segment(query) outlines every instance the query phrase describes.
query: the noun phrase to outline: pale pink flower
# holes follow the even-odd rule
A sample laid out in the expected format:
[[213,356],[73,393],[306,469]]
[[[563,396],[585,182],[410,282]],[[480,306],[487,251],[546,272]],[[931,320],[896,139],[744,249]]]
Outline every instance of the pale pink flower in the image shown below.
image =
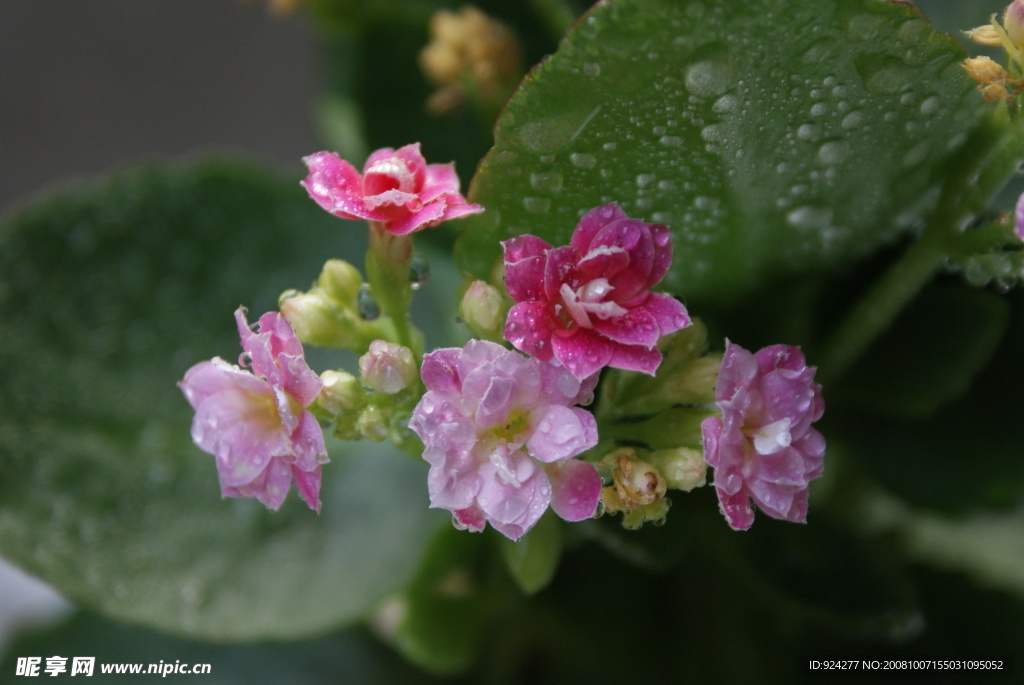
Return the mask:
[[702,425],[705,459],[715,469],[714,481],[723,515],[734,530],[746,530],[754,521],[751,498],[761,511],[775,518],[796,522],[806,522],[809,481],[823,474],[824,437],[810,425],[823,415],[824,407],[820,386],[814,382],[815,368],[807,366],[803,353],[797,347],[778,345],[763,348],[755,354],[727,341],[716,389],[716,400],[723,416],[705,419]]
[[410,425],[425,443],[424,458],[430,465],[428,487],[432,507],[452,510],[457,525],[479,532],[488,523],[514,541],[531,529],[549,505],[566,521],[579,521],[595,514],[602,483],[593,464],[572,459],[597,443],[597,424],[589,411],[573,406],[591,396],[597,377],[581,381],[558,364],[529,358],[491,342],[472,339],[464,348],[439,349],[425,356],[420,374],[428,390],[414,410]]
[[665,276],[672,260],[671,235],[666,227],[629,218],[614,202],[591,210],[580,220],[568,246],[555,248],[531,234],[504,241],[505,281],[508,292],[516,303],[509,312],[504,336],[517,348],[541,360],[557,359],[578,378],[586,378],[606,365],[653,375],[663,358],[654,345],[660,337],[691,324],[685,307],[673,297],[649,290]]
[[416,143],[397,149],[383,148],[372,153],[367,160],[362,175],[349,163],[339,158],[336,153],[319,152],[304,158],[310,172],[301,183],[316,202],[327,211],[341,218],[366,220],[381,223],[391,234],[402,235],[437,225],[441,222],[484,211],[481,206],[468,203],[459,190],[460,183],[452,164],[427,164],[420,151],[420,144]]
[[286,319],[278,312],[265,313],[259,321],[259,333],[249,328],[243,307],[234,312],[243,350],[238,363],[252,367],[250,372],[217,358],[197,364],[188,370],[179,385],[196,412],[191,429],[192,438],[199,447],[215,456],[223,497],[255,497],[271,510],[277,510],[284,500],[294,478],[300,496],[309,507],[318,511],[322,464],[328,461],[321,427],[311,413],[304,410],[317,398],[322,382],[305,362],[301,344]]

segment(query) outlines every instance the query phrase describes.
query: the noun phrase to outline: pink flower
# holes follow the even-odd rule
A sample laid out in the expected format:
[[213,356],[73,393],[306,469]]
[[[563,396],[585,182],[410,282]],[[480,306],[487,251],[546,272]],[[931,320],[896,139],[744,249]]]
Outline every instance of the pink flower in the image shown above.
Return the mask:
[[661,362],[661,353],[654,347],[659,337],[691,324],[684,305],[670,296],[649,290],[665,276],[672,258],[669,229],[630,218],[614,203],[592,209],[580,220],[568,246],[555,248],[531,234],[504,241],[505,283],[511,298],[518,303],[510,309],[504,335],[518,349],[542,360],[557,359],[577,378],[586,378],[606,365],[653,374]]
[[750,499],[765,513],[775,518],[797,522],[806,522],[808,483],[823,474],[824,437],[810,426],[823,415],[824,407],[820,386],[813,382],[816,368],[807,366],[803,353],[796,347],[781,345],[766,347],[754,354],[728,341],[716,387],[716,400],[723,416],[705,419],[702,425],[705,459],[715,469],[714,482],[722,511],[732,529],[745,530],[753,524],[754,515]]
[[480,532],[487,522],[514,541],[530,530],[550,504],[561,518],[574,522],[594,515],[602,484],[594,465],[571,458],[597,444],[597,423],[588,411],[573,406],[591,395],[597,377],[581,382],[560,365],[528,358],[492,342],[472,340],[463,348],[438,349],[424,358],[420,375],[428,390],[415,408],[410,425],[425,443],[424,458],[430,465],[428,485],[432,507],[452,510],[457,526]]
[[452,164],[427,164],[420,152],[420,143],[415,143],[396,150],[383,148],[372,153],[367,160],[362,177],[351,164],[340,159],[336,153],[318,152],[303,159],[311,172],[301,183],[316,202],[327,211],[341,218],[366,220],[381,223],[391,234],[402,235],[433,226],[441,222],[484,211],[481,206],[468,203],[459,190],[459,180]]
[[218,358],[195,364],[179,384],[196,413],[191,428],[192,439],[203,450],[215,456],[223,497],[254,497],[275,512],[284,500],[294,477],[299,494],[309,507],[318,511],[322,464],[328,461],[322,430],[313,415],[305,410],[319,394],[321,381],[305,362],[301,344],[286,319],[278,311],[265,314],[259,319],[259,333],[253,332],[248,326],[243,307],[234,312],[243,350],[238,363],[251,366],[252,373]]

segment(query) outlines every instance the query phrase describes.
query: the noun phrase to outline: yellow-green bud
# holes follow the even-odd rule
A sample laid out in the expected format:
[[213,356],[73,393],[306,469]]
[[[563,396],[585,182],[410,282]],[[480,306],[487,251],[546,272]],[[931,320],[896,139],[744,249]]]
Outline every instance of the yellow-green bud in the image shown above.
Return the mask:
[[395,394],[414,384],[418,378],[418,370],[413,353],[409,348],[382,340],[375,340],[370,344],[369,349],[359,360],[359,365],[364,381],[373,389],[386,394]]
[[612,466],[612,474],[615,490],[623,506],[630,509],[653,503],[663,498],[666,492],[666,481],[654,466],[637,458],[633,448],[621,448],[605,456],[604,462]]
[[363,278],[359,271],[349,263],[339,259],[330,259],[325,263],[318,279],[317,284],[324,292],[328,296],[336,300],[350,309],[354,307]]
[[460,303],[459,314],[462,320],[474,336],[488,340],[501,341],[506,315],[502,295],[495,287],[481,280],[477,280],[472,283],[466,291]]
[[315,291],[307,293],[291,290],[282,294],[279,303],[280,310],[291,325],[300,341],[304,343],[323,346],[331,346],[337,338],[339,329],[338,322],[334,314],[334,305],[324,299],[322,295]]
[[376,406],[370,406],[363,411],[356,424],[358,429],[363,436],[376,442],[381,442],[387,438],[389,431],[388,418],[385,412],[380,408]]
[[336,416],[352,412],[362,400],[364,394],[358,379],[349,372],[329,370],[321,374],[322,387],[318,399],[318,403],[323,409]]
[[700,450],[684,447],[657,451],[646,456],[646,460],[657,469],[664,478],[668,488],[673,489],[688,491],[706,484],[707,465]]

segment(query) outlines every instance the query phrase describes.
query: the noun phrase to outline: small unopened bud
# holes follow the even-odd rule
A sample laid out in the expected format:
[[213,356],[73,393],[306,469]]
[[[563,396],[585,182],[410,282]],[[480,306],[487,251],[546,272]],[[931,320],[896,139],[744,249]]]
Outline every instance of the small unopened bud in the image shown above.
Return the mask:
[[325,410],[336,416],[352,412],[362,400],[364,393],[357,378],[348,372],[328,370],[321,375],[322,388],[318,397],[318,403]]
[[621,448],[604,457],[604,461],[612,466],[612,474],[615,490],[623,505],[631,509],[639,506],[651,504],[663,498],[666,492],[666,482],[654,466],[637,458],[634,450],[630,448]]
[[657,451],[646,456],[646,460],[664,477],[667,488],[688,491],[706,484],[707,465],[700,450],[684,447]]
[[325,264],[318,279],[317,284],[324,292],[328,296],[349,308],[355,307],[363,278],[359,271],[352,265],[342,260],[330,259]]
[[363,411],[359,417],[356,425],[361,435],[375,442],[381,442],[387,438],[389,432],[389,428],[387,416],[383,410],[376,406],[370,406]]
[[413,353],[409,348],[382,340],[375,340],[370,344],[368,352],[359,358],[359,365],[364,381],[373,389],[386,394],[395,394],[414,384],[418,377],[418,371]]
[[1010,77],[1009,73],[999,64],[990,58],[985,56],[969,58],[960,63],[962,67],[971,78],[983,85],[1000,84],[1005,83]]
[[475,337],[494,341],[501,340],[506,316],[504,304],[500,292],[493,286],[483,281],[478,280],[473,282],[467,290],[461,301],[459,309],[459,316]]
[[334,311],[335,305],[324,298],[321,292],[304,293],[292,290],[282,294],[279,303],[280,310],[291,325],[301,342],[321,346],[333,346],[339,336],[339,323]]
[[979,44],[991,47],[997,47],[1001,45],[1001,38],[993,25],[989,24],[973,28],[969,31],[964,32],[969,39]]
[[1007,7],[1004,13],[1003,22],[1003,26],[1010,41],[1019,49],[1024,49],[1024,0],[1014,0]]

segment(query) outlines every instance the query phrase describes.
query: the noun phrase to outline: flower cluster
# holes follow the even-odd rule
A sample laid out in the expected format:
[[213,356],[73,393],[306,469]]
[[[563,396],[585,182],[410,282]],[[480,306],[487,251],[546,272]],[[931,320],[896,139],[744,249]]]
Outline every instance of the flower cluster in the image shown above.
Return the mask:
[[193,439],[200,448],[215,456],[223,497],[255,497],[272,510],[277,510],[285,499],[293,477],[300,496],[309,507],[318,511],[322,464],[328,461],[321,428],[307,408],[320,392],[321,381],[305,362],[302,347],[289,323],[276,311],[260,317],[258,333],[249,328],[243,308],[238,308],[235,315],[243,351],[239,363],[251,367],[251,372],[217,358],[197,364],[187,371],[179,386],[196,412],[191,431]]
[[762,511],[775,518],[798,522],[806,522],[809,481],[822,475],[825,444],[823,436],[810,425],[822,416],[824,409],[820,386],[814,383],[815,368],[808,366],[799,348],[783,345],[766,346],[755,354],[727,341],[716,390],[716,399],[723,416],[707,418],[702,425],[706,462],[715,469],[714,482],[723,514],[732,528],[742,530],[752,526],[754,514],[750,501],[754,501]]
[[[429,465],[428,486],[431,506],[450,510],[457,526],[477,532],[489,525],[514,541],[527,534],[549,507],[567,522],[593,517],[599,508],[623,514],[627,528],[663,520],[671,503],[665,493],[704,485],[707,465],[713,467],[720,504],[730,526],[741,530],[753,524],[752,500],[771,517],[805,521],[808,482],[821,474],[824,440],[810,425],[823,414],[820,390],[799,349],[778,344],[753,354],[728,341],[724,357],[708,355],[704,325],[693,326],[685,305],[668,294],[653,291],[672,266],[669,228],[630,217],[614,202],[585,212],[567,245],[555,247],[535,235],[520,235],[504,242],[504,285],[512,304],[509,311],[499,283],[469,285],[459,310],[470,331],[493,340],[471,339],[463,348],[440,348],[422,357],[422,336],[410,322],[412,243],[408,234],[483,210],[462,197],[452,165],[427,164],[415,144],[373,152],[361,173],[332,153],[320,152],[305,159],[311,171],[302,184],[320,206],[339,217],[365,219],[371,224],[366,283],[353,265],[330,259],[310,293],[286,292],[280,313],[265,313],[254,333],[240,308],[236,315],[246,369],[215,359],[193,366],[179,385],[196,411],[191,434],[199,447],[215,455],[224,496],[254,496],[271,509],[279,508],[294,478],[303,501],[318,510],[321,464],[328,462],[319,420],[333,423],[335,435],[347,439],[392,440],[402,448],[418,451]],[[347,348],[359,353],[359,377],[342,370],[314,374],[304,360],[301,339],[308,343]],[[596,415],[580,405],[590,400],[605,366],[617,369]],[[616,426],[599,453],[598,421]],[[714,398],[721,416],[707,416],[716,371]],[[632,412],[647,413],[645,421],[621,421]],[[503,335],[519,352],[492,341]],[[598,463],[611,481],[603,483]],[[656,375],[666,354],[665,373]]]
[[463,348],[439,349],[425,356],[421,372],[427,391],[415,409],[410,426],[425,443],[423,457],[430,465],[428,484],[432,506],[451,510],[458,524],[472,530],[483,530],[486,521],[510,539],[518,539],[531,528],[550,505],[564,520],[577,521],[594,515],[602,483],[593,464],[571,459],[597,443],[597,425],[591,413],[574,406],[591,395],[597,378],[581,382],[559,364],[528,358],[489,341],[472,340]]

